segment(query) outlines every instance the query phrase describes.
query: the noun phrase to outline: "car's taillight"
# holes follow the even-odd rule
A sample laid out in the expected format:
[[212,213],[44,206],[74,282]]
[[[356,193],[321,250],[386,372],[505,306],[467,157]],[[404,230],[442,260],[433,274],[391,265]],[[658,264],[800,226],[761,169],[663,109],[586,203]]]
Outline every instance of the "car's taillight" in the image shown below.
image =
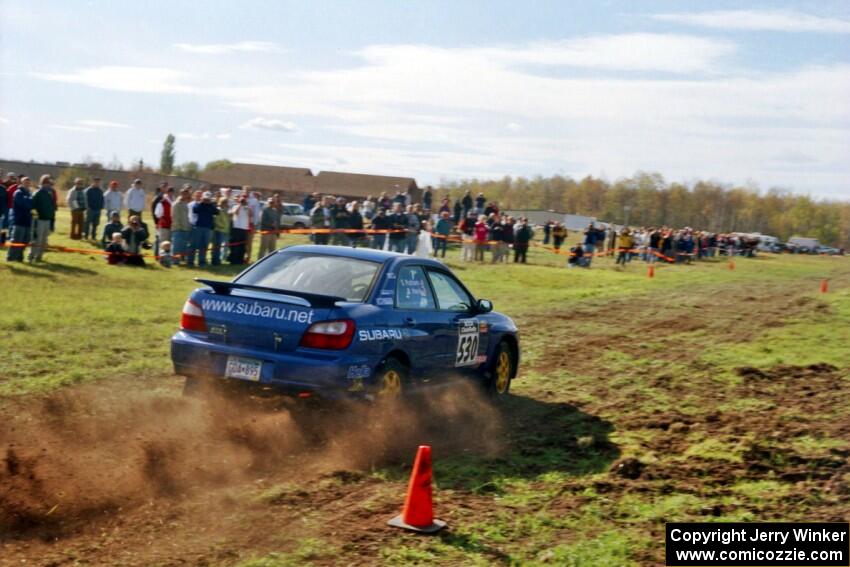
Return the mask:
[[200,305],[191,299],[188,299],[185,303],[182,311],[180,327],[184,330],[202,332],[206,332],[207,328],[203,311]]
[[355,324],[353,320],[338,320],[332,321],[317,322],[311,325],[304,334],[300,342],[300,346],[319,349],[340,350],[347,348],[351,343],[355,329]]

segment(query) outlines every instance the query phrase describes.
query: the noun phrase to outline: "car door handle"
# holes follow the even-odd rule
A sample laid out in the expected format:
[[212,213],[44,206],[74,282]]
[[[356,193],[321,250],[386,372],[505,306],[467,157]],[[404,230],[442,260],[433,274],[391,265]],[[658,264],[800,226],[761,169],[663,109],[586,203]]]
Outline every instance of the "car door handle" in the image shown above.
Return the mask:
[[416,325],[416,321],[415,319],[411,317],[407,317],[404,321],[405,325],[410,326],[414,326]]

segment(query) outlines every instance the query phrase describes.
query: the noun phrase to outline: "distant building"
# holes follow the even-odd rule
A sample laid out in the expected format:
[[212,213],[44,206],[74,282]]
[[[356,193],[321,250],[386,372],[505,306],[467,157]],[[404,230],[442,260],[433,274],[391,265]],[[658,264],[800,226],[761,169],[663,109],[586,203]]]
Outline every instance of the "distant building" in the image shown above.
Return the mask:
[[247,185],[261,192],[279,192],[288,198],[294,198],[314,191],[315,179],[310,169],[300,168],[239,163],[235,163],[229,166],[214,169],[201,174],[205,182],[215,186],[239,187]]
[[411,201],[417,203],[421,202],[422,191],[417,185],[415,179],[411,178],[323,171],[316,176],[316,191],[323,194],[328,194],[359,198],[364,198],[370,195],[377,198],[384,191],[391,199],[398,191],[406,192],[410,195]]

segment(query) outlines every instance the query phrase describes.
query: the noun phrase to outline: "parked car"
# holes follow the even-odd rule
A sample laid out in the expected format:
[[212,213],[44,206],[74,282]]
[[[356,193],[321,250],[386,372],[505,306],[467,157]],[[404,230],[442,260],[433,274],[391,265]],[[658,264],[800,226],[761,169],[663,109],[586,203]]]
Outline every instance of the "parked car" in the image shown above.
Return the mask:
[[796,253],[812,254],[816,253],[821,246],[819,242],[816,238],[802,237],[796,237],[796,236],[789,239],[786,246],[789,252]]
[[281,217],[281,228],[305,228],[311,226],[311,220],[309,215],[305,213],[302,205],[293,203],[283,203],[283,209]]

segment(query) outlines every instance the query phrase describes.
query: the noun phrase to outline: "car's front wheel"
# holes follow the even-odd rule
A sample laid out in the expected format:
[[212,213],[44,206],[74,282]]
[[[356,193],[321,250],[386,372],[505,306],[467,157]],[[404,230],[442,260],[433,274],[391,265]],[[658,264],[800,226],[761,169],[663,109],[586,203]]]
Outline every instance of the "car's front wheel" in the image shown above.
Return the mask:
[[491,365],[489,376],[485,381],[485,388],[487,393],[495,397],[505,396],[509,393],[511,381],[515,370],[516,362],[515,356],[512,348],[506,341],[502,341],[497,347],[493,361]]

